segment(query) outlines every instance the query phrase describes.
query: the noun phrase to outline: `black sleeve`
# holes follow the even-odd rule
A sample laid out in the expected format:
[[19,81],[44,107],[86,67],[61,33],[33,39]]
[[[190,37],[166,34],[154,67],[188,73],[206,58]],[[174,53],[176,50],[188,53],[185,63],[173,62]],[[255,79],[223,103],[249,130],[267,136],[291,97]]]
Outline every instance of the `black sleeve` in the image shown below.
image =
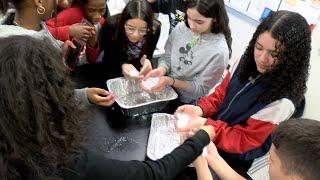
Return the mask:
[[119,61],[121,53],[121,49],[116,45],[115,40],[113,40],[114,32],[115,34],[116,23],[118,15],[117,15],[107,18],[102,28],[100,36],[100,47],[101,51],[104,51],[103,62],[103,68],[105,72],[104,74],[105,78],[110,79],[110,78],[121,77],[122,75],[121,65]]
[[100,45],[100,49],[102,50],[106,48],[106,46],[110,44],[112,40],[112,37],[114,33],[115,29],[115,19],[111,17],[108,17],[102,27],[99,41]]
[[153,3],[149,3],[151,6],[154,12],[157,13],[170,14],[170,10],[171,10],[170,6],[171,4],[171,0],[157,0],[157,1]]
[[[200,129],[195,135],[184,142],[184,143],[162,158],[155,161],[149,160],[141,162],[139,161],[122,161],[116,160],[106,159],[102,156],[99,156],[91,153],[87,154],[86,158],[82,161],[78,161],[76,167],[81,167],[81,170],[76,170],[79,171],[82,177],[81,179],[93,179],[97,180],[101,179],[116,180],[137,180],[135,179],[144,180],[168,180],[172,179],[181,171],[188,165],[194,161],[202,152],[202,150],[210,141],[208,134],[204,131]],[[86,166],[79,165],[79,163],[86,163]]]
[[153,54],[155,49],[160,36],[161,28],[161,22],[157,20],[154,20],[154,32],[150,38],[150,42],[146,53],[147,56],[150,60],[153,56]]

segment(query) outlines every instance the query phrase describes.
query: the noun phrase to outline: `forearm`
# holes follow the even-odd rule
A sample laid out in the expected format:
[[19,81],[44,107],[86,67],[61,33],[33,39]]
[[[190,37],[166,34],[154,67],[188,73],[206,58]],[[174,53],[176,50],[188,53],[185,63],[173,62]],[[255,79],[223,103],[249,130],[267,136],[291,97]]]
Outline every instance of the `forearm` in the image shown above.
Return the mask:
[[199,156],[195,162],[193,164],[195,167],[197,175],[197,179],[200,180],[211,180],[213,179],[210,171],[208,167],[208,165],[207,161],[203,156]]
[[210,160],[208,160],[208,163],[209,165],[212,169],[218,176],[221,180],[231,180],[229,179],[236,180],[244,180],[245,178],[240,175],[228,165],[224,159],[219,155],[217,155],[214,157],[211,156]]
[[188,83],[182,80],[181,80],[171,77],[168,76],[168,85],[169,85],[175,88],[179,89],[183,91],[186,91],[188,88]]
[[210,139],[208,135],[204,130],[201,130],[196,133],[197,134],[186,141],[180,146],[178,147],[169,154],[160,159],[156,161],[147,161],[148,166],[155,176],[155,179],[171,179],[174,177],[183,169],[189,164],[193,162],[202,152],[202,149],[209,143]]

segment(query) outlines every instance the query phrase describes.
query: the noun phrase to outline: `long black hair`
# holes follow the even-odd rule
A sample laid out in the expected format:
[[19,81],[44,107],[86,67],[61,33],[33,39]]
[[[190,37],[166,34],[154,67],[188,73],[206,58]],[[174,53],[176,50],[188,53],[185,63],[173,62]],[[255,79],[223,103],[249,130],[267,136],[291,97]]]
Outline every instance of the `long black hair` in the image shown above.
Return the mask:
[[[223,0],[187,0],[185,3],[185,9],[194,8],[203,16],[207,18],[212,18],[216,19],[216,22],[213,22],[213,26],[211,30],[211,32],[216,34],[219,33],[223,33],[225,37],[228,46],[229,52],[229,58],[231,57],[232,53],[232,40],[231,33],[229,25],[229,18],[227,14]],[[188,19],[186,13],[185,22],[188,28],[189,26],[187,19]]]
[[25,176],[19,172],[22,165],[27,170],[37,179],[45,179],[51,177],[58,177],[57,170],[57,165],[66,163],[78,154],[83,141],[83,128],[85,113],[79,109],[74,96],[74,87],[63,64],[62,55],[56,48],[52,48],[51,40],[41,40],[26,36],[12,36],[5,38],[0,38],[0,107],[1,111],[0,116],[0,179],[21,179]]
[[[127,3],[127,4],[116,23],[116,30],[113,36],[113,40],[116,40],[118,46],[125,52],[127,51],[127,45],[129,41],[126,35],[124,26],[126,22],[127,21],[131,19],[140,19],[146,22],[147,24],[147,28],[148,30],[146,35],[145,36],[145,42],[141,49],[141,51],[140,56],[141,56],[147,53],[147,50],[149,46],[150,41],[152,37],[152,34],[154,34],[153,24],[154,18],[154,14],[152,10],[150,5],[144,0],[132,0]],[[125,54],[127,53],[122,53]]]
[[301,101],[306,90],[306,83],[309,72],[309,65],[311,46],[311,33],[307,21],[302,16],[297,13],[286,11],[278,11],[270,14],[257,28],[249,44],[241,58],[239,66],[240,68],[237,75],[241,83],[246,81],[251,76],[255,76],[259,74],[254,58],[254,47],[258,37],[265,32],[269,32],[276,41],[276,47],[278,63],[272,70],[263,74],[264,93],[260,99],[263,103],[270,103],[283,97],[287,97],[291,99],[295,105],[298,105]]

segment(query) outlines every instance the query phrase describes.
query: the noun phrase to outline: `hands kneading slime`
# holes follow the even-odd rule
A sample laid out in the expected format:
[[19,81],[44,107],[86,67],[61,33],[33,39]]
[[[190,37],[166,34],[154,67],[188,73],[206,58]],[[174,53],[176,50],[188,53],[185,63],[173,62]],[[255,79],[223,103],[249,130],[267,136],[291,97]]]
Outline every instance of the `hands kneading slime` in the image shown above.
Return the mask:
[[[176,122],[176,126],[179,128],[183,128],[184,127],[189,123],[190,119],[189,115],[184,113],[177,113],[176,118],[177,118]],[[203,151],[202,156],[206,156],[207,154],[207,150],[205,146],[203,149]],[[189,130],[188,135],[192,135],[195,133],[191,131],[190,132]]]
[[153,89],[151,88],[157,85],[160,79],[159,77],[150,77],[145,80],[142,80],[142,83],[141,83],[144,88],[148,90],[149,90]]

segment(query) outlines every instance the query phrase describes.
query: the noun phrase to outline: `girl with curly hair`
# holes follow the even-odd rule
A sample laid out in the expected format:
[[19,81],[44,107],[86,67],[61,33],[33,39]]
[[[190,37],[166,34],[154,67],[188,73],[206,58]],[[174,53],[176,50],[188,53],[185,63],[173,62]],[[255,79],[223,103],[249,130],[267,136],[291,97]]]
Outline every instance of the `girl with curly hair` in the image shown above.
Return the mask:
[[186,127],[178,129],[181,131],[186,131],[200,126],[205,124],[212,125],[215,129],[216,135],[212,140],[216,145],[222,157],[236,170],[242,175],[245,176],[254,159],[263,155],[268,152],[271,144],[270,134],[277,124],[290,118],[302,99],[306,90],[306,83],[308,75],[309,62],[311,47],[311,32],[305,19],[297,13],[285,11],[279,11],[273,13],[258,26],[245,52],[239,61],[231,61],[227,69],[224,74],[224,79],[215,89],[213,93],[205,97],[199,99],[196,106],[190,105],[181,106],[175,111],[178,113],[187,113],[192,119]]
[[122,179],[161,179],[165,180],[172,179],[186,166],[202,153],[202,149],[210,142],[210,136],[213,136],[213,128],[209,126],[204,127],[170,154],[156,161],[120,161],[107,159],[103,156],[96,155],[87,151],[82,148],[84,137],[84,125],[87,116],[84,109],[80,108],[74,96],[73,87],[68,72],[60,61],[62,54],[52,46],[51,41],[46,38],[42,40],[28,36],[11,36],[4,38],[0,38],[0,97],[0,179],[31,179],[35,180],[40,179]]

